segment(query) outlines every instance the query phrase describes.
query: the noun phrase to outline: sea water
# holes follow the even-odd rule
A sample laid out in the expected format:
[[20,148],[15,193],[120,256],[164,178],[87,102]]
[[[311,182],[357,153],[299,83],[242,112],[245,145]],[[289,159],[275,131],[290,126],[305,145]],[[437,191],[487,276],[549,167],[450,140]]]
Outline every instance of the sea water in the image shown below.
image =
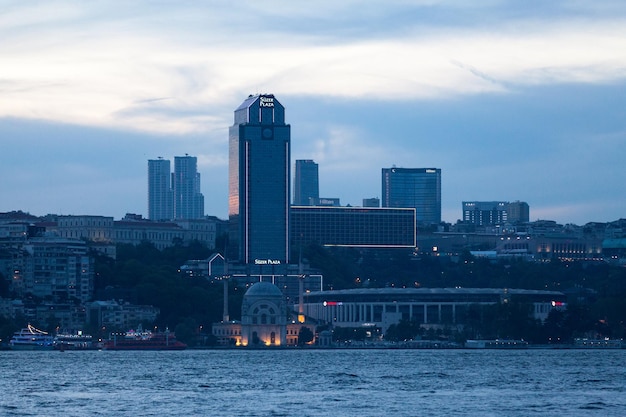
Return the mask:
[[0,416],[396,416],[622,416],[626,416],[626,350],[564,350],[538,349],[516,350],[199,350],[147,352],[129,351],[90,351],[0,352]]

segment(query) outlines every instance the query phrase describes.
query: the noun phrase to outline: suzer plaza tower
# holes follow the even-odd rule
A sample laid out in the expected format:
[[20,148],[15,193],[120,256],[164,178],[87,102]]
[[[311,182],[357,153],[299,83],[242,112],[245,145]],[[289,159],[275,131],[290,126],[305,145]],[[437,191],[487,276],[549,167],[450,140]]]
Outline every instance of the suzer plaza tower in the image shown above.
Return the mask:
[[234,111],[234,123],[229,130],[229,257],[236,257],[239,262],[250,265],[270,265],[287,264],[289,260],[289,218],[290,196],[290,125],[285,124],[285,110],[273,95],[251,95]]

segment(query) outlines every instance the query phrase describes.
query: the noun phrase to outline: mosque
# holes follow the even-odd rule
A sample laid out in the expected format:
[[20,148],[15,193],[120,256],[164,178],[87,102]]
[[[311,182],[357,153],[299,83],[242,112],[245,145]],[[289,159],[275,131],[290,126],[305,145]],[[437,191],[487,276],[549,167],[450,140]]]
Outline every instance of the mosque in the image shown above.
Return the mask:
[[315,324],[307,321],[302,313],[294,314],[294,320],[288,320],[289,313],[286,301],[280,289],[272,283],[266,282],[258,282],[252,285],[244,294],[241,315],[241,321],[229,320],[228,309],[228,299],[227,280],[224,280],[224,316],[221,322],[213,323],[212,334],[217,337],[219,344],[226,346],[261,347],[265,346],[272,347],[297,346],[300,333],[304,328],[308,329],[313,337],[307,344],[314,344]]

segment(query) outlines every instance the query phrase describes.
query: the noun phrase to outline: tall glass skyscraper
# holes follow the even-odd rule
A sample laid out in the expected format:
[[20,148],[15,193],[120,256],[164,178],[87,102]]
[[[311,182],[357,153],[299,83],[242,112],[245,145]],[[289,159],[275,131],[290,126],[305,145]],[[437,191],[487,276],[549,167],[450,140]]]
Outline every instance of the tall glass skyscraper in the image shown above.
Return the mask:
[[234,123],[229,130],[229,259],[236,256],[240,263],[259,265],[268,265],[287,264],[289,260],[290,157],[290,125],[285,124],[285,109],[273,95],[251,95],[234,111]]
[[186,155],[181,157],[175,157],[174,166],[174,178],[173,182],[174,204],[174,219],[196,219],[204,217],[204,197],[200,191],[200,175],[197,171],[197,158]]
[[173,194],[171,184],[171,176],[170,161],[159,157],[157,160],[148,160],[148,218],[154,221],[173,220]]
[[416,208],[416,219],[419,224],[437,224],[441,222],[441,170],[434,168],[382,168],[382,207]]
[[293,203],[294,205],[307,206],[312,205],[319,197],[319,187],[318,164],[311,160],[296,160],[295,165],[294,198]]

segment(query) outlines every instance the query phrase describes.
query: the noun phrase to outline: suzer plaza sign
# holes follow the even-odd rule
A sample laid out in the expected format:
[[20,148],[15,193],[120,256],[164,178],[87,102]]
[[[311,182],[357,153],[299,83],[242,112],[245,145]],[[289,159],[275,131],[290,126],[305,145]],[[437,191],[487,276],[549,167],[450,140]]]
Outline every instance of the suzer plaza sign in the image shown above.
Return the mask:
[[274,97],[262,96],[260,96],[260,107],[274,107]]

